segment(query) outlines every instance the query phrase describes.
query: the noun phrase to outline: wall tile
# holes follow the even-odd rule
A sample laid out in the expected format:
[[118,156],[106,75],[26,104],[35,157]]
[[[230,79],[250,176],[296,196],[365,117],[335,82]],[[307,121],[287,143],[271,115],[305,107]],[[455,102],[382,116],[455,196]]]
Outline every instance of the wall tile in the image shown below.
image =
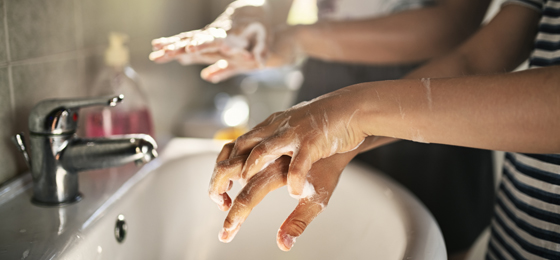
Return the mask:
[[4,18],[4,1],[0,1],[0,63],[6,62],[7,60],[7,49],[5,45],[5,32],[4,27],[5,29]]
[[27,118],[32,107],[38,102],[45,99],[52,98],[81,97],[85,96],[85,88],[79,84],[78,61],[73,59],[69,60],[47,63],[23,65],[13,67],[13,78],[16,112],[16,120],[15,124],[18,131],[27,131]]
[[150,46],[150,40],[157,37],[172,35],[187,30],[197,29],[205,25],[207,21],[201,22],[205,16],[205,11],[209,5],[209,1],[203,0],[192,0],[188,1],[180,0],[122,0],[118,1],[110,0],[82,0],[81,4],[84,41],[85,47],[92,47],[102,45],[107,45],[108,41],[107,37],[111,31],[115,31],[127,34],[131,39],[140,38],[144,38],[148,40],[143,43],[147,46]]
[[138,72],[142,86],[146,93],[150,104],[154,120],[156,135],[161,136],[170,135],[173,129],[180,123],[181,115],[185,106],[193,101],[202,99],[200,91],[206,84],[200,77],[200,72],[201,66],[183,66],[178,63],[174,62],[166,64],[157,64],[147,59],[147,54],[150,50],[149,46],[143,45],[143,48],[139,48],[132,43],[131,50],[131,66]]
[[0,146],[0,183],[1,183],[15,176],[17,172],[16,168],[17,162],[17,152],[14,145],[10,141],[11,136],[14,134],[11,104],[8,81],[8,68],[0,68],[0,123]]
[[7,16],[11,54],[12,61],[16,61],[33,58],[64,52],[76,50],[75,25],[75,16],[73,0],[42,1],[26,0],[6,0]]

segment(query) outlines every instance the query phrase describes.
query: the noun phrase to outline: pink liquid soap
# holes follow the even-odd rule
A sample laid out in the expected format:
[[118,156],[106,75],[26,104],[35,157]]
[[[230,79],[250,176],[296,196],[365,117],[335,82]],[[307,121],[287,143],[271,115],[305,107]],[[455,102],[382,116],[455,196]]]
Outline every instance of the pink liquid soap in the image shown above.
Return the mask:
[[86,114],[86,137],[104,137],[113,135],[136,134],[146,134],[154,136],[151,115],[147,108],[131,111],[105,110],[100,110]]

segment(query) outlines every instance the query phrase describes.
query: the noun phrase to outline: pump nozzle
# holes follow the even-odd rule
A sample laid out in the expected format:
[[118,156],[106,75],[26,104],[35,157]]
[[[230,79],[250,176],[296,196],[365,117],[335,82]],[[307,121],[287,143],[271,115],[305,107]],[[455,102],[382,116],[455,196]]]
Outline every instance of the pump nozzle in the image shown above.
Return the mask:
[[125,44],[128,40],[128,35],[122,33],[114,32],[109,33],[109,46],[105,53],[105,62],[107,66],[123,67],[128,64],[129,60],[129,51]]

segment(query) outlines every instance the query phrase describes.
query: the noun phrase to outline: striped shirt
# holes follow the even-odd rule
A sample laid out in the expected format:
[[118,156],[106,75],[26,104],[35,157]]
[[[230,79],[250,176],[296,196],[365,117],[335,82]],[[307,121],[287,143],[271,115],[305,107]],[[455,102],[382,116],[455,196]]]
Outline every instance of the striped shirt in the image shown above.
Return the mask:
[[[528,154],[506,153],[501,179],[497,195],[494,216],[491,225],[491,234],[486,259],[560,259],[560,155],[550,154]],[[505,3],[512,3],[521,4],[534,9],[542,14],[537,37],[535,41],[535,48],[530,57],[529,62],[531,68],[542,67],[560,64],[560,0],[510,0]]]

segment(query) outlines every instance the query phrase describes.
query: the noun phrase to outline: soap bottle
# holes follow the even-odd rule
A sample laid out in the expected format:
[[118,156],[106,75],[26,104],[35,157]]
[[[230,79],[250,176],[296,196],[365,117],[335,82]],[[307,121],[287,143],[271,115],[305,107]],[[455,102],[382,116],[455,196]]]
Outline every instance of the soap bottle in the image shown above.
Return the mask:
[[88,137],[102,137],[106,136],[139,133],[149,134],[154,137],[152,120],[146,96],[140,86],[137,73],[129,66],[129,50],[124,44],[128,37],[120,33],[111,33],[109,36],[109,46],[104,55],[105,67],[97,78],[93,87],[90,92],[90,96],[97,96],[117,94],[124,94],[124,101],[115,107],[90,108],[86,111],[85,134]]

